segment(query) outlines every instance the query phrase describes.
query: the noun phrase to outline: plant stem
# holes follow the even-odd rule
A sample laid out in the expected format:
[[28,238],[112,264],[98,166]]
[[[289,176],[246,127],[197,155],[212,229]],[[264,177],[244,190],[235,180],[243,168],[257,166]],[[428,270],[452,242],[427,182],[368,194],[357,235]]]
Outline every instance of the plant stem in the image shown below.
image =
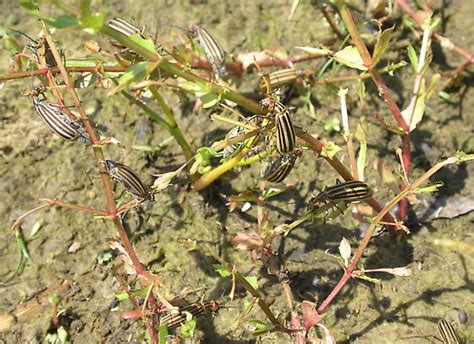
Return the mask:
[[182,132],[178,126],[170,108],[166,103],[161,95],[158,91],[156,85],[150,85],[149,88],[152,94],[164,113],[170,128],[170,134],[176,139],[178,143],[181,147],[186,160],[190,159],[194,155],[191,149]]
[[[45,31],[45,37],[58,66],[61,75],[77,110],[79,114],[93,145],[92,147],[102,181],[108,210],[120,238],[123,246],[132,263],[137,274],[149,279],[153,278],[143,267],[122,225],[121,220],[117,217],[115,201],[110,177],[105,168],[101,162],[105,160],[102,149],[99,145],[95,145],[97,138],[86,113],[73,87],[71,86],[68,73],[63,64],[54,42],[48,30],[43,24]],[[157,342],[156,331],[153,327],[149,327],[149,333],[153,342]],[[157,307],[156,299],[151,294],[150,301],[151,307]]]
[[388,214],[389,210],[395,206],[399,202],[416,189],[428,181],[429,178],[443,167],[450,164],[463,162],[470,160],[474,160],[474,154],[465,158],[460,158],[459,156],[451,157],[437,164],[431,168],[415,181],[402,191],[385,205],[374,219],[373,222],[368,229],[349,265],[335,287],[318,308],[318,313],[320,314],[325,311],[349,280],[356,269],[361,258],[379,222]]

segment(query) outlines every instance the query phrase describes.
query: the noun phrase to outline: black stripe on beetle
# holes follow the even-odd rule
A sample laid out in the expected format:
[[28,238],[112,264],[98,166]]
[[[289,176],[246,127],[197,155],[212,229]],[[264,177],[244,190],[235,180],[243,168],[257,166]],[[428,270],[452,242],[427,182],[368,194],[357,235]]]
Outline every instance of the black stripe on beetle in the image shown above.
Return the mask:
[[62,106],[59,104],[49,103],[44,96],[41,88],[35,88],[30,94],[33,105],[38,115],[45,123],[51,131],[64,140],[77,141],[87,144],[91,144],[90,138],[85,129],[80,121],[72,121],[62,110]]
[[370,189],[367,184],[361,181],[348,181],[346,182],[338,182],[336,185],[327,187],[320,193],[315,197],[314,197],[309,201],[313,206],[317,206],[321,204],[329,202],[333,203],[340,202],[354,203],[363,201],[372,198],[372,193]]
[[461,342],[452,325],[447,321],[441,318],[438,322],[437,326],[439,334],[441,337],[442,342],[445,344],[460,344]]
[[289,111],[284,105],[279,102],[276,102],[274,110],[275,114],[276,141],[277,145],[277,151],[281,154],[289,153],[294,150],[296,143],[296,139],[295,130],[293,124],[291,120]]
[[296,161],[299,156],[301,156],[302,152],[300,149],[295,149],[295,150],[286,155],[282,155],[277,159],[268,163],[262,170],[262,178],[270,182],[278,183],[283,181],[289,174],[293,168]]
[[225,67],[225,58],[226,54],[224,50],[218,42],[207,29],[206,29],[201,25],[195,25],[191,27],[190,34],[197,37],[200,46],[201,46],[214,74],[222,77],[227,74]]
[[109,174],[111,178],[118,182],[122,183],[127,191],[137,198],[141,202],[147,200],[153,201],[154,197],[153,193],[146,187],[138,176],[131,168],[124,164],[111,160],[105,160],[105,164]]

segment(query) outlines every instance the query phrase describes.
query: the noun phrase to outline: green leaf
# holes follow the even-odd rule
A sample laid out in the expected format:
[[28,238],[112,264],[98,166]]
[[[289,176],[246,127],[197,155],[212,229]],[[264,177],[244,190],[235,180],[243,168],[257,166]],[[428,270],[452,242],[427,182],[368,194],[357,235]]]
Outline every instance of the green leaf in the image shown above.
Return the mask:
[[124,88],[129,85],[143,80],[147,78],[150,73],[156,68],[157,64],[154,62],[140,62],[135,64],[125,73],[120,77],[118,86],[114,89],[112,93],[114,93]]
[[362,58],[359,53],[356,47],[352,46],[348,46],[343,49],[335,53],[333,57],[336,61],[348,67],[365,71],[368,69],[364,64]]
[[372,283],[374,284],[378,284],[382,282],[381,281],[380,279],[370,277],[364,274],[360,274],[362,275],[355,275],[355,277]]
[[82,58],[80,59],[67,59],[65,65],[67,67],[96,67],[97,65],[97,59]]
[[211,158],[216,155],[216,153],[212,148],[208,147],[201,147],[196,151],[195,158],[195,162],[192,166],[190,170],[190,174],[194,174],[197,172],[201,174],[204,174],[211,170]]
[[18,249],[21,257],[26,259],[27,260],[31,260],[31,258],[29,254],[27,246],[26,241],[21,230],[17,230],[15,233],[16,240]]
[[306,47],[297,46],[294,48],[299,49],[309,54],[317,56],[326,56],[332,53],[331,50],[324,48],[322,48]]
[[359,179],[360,180],[364,180],[364,171],[366,166],[367,150],[367,143],[365,133],[360,123],[359,123],[356,130],[355,135],[356,139],[360,142],[360,148],[358,153],[357,162],[357,168]]
[[35,224],[34,224],[29,236],[30,239],[34,238],[35,235],[38,234],[41,229],[42,229],[44,221],[42,220],[44,219],[41,219],[37,221],[36,220]]
[[444,101],[450,104],[457,104],[458,102],[452,98],[450,94],[446,92],[442,91],[439,91],[438,94],[439,97]]
[[464,151],[459,151],[456,153],[456,157],[461,160],[461,162],[472,160],[474,159],[474,154],[465,153]]
[[214,270],[222,277],[227,277],[231,275],[231,274],[224,266],[219,264],[214,264],[216,265],[213,265]]
[[159,344],[167,344],[168,342],[168,338],[169,334],[167,326],[163,325],[161,325],[160,327],[159,325],[158,334]]
[[340,132],[341,128],[340,126],[340,122],[339,118],[335,117],[334,117],[330,120],[326,121],[324,126],[324,130],[330,132]]
[[243,311],[244,315],[248,315],[254,307],[255,303],[253,300],[244,300],[243,307]]
[[157,54],[156,49],[154,42],[150,39],[146,39],[142,38],[138,33],[127,37],[132,41],[141,47],[155,54]]
[[115,294],[115,298],[119,301],[129,300],[127,299],[129,299],[129,294],[127,292],[123,291],[121,292],[119,292]]
[[80,0],[80,9],[81,17],[91,15],[91,0]]
[[192,317],[193,316],[189,313],[187,313],[187,317],[190,316],[190,319],[181,326],[180,333],[183,337],[188,338],[192,338],[194,335],[196,327],[196,319]]
[[212,107],[218,104],[220,100],[220,96],[218,94],[211,92],[207,92],[209,93],[206,93],[198,95],[201,100],[203,104],[203,107],[204,109]]
[[335,143],[330,141],[330,142],[325,143],[324,147],[321,153],[322,156],[327,157],[332,159],[341,149],[340,147],[335,144]]
[[83,27],[90,30],[85,30],[92,34],[99,32],[102,27],[104,23],[105,17],[105,13],[101,12],[94,14],[81,15],[80,21]]
[[425,90],[425,79],[423,78],[421,82],[420,88],[413,108],[413,102],[410,102],[410,105],[401,113],[406,123],[409,123],[410,132],[414,130],[419,122],[422,120],[425,110],[425,99],[426,95]]
[[253,276],[249,276],[245,277],[245,280],[256,290],[258,290],[258,282],[257,277]]
[[418,57],[416,52],[413,46],[410,44],[407,49],[408,49],[408,56],[411,64],[415,71],[418,69]]
[[20,1],[20,6],[27,10],[27,11],[32,12],[36,12],[33,14],[38,14],[37,9],[38,11],[38,3],[35,1]]
[[375,67],[378,63],[382,57],[386,50],[388,46],[393,33],[396,26],[392,26],[392,27],[385,30],[381,32],[379,31],[374,49],[373,56],[373,66]]
[[66,329],[62,326],[60,326],[57,330],[58,338],[61,344],[62,343],[68,343],[69,341],[69,335]]
[[79,20],[75,17],[70,15],[63,15],[55,18],[44,18],[44,21],[50,25],[54,27],[62,29],[80,25],[80,24]]
[[275,326],[270,323],[265,322],[258,320],[249,320],[249,324],[254,326],[255,328],[255,330],[251,333],[256,336],[260,336],[269,332],[272,330],[273,330],[274,327]]
[[439,188],[443,186],[444,184],[444,183],[440,181],[441,182],[435,182],[435,183],[420,187],[416,188],[413,192],[417,194],[424,193],[430,193],[437,192]]

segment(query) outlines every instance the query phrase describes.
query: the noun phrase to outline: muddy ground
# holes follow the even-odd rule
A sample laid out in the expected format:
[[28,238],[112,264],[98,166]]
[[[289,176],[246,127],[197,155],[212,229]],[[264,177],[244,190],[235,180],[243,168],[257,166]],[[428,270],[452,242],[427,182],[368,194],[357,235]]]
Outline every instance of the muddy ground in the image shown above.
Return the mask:
[[[433,239],[451,239],[473,245],[473,212],[456,218],[410,223],[411,234],[398,241],[387,233],[373,240],[365,255],[364,265],[371,268],[409,266],[414,274],[406,278],[377,275],[383,280],[377,285],[352,280],[324,315],[324,323],[339,343],[420,343],[432,341],[438,319],[445,318],[453,322],[462,337],[474,339],[472,320],[474,316],[473,277],[474,256],[472,250],[434,246]],[[248,254],[234,250],[230,240],[240,231],[256,229],[256,206],[245,212],[229,212],[225,204],[227,196],[258,186],[259,165],[232,171],[200,194],[190,192],[184,177],[158,196],[157,203],[143,205],[140,225],[135,214],[127,216],[126,225],[140,259],[152,271],[161,275],[171,294],[185,289],[203,288],[187,297],[193,302],[201,297],[220,300],[225,306],[214,318],[200,318],[196,335],[199,341],[211,343],[255,342],[247,319],[267,320],[257,307],[247,317],[242,316],[243,303],[249,296],[239,287],[234,301],[229,301],[230,281],[219,277],[212,267],[215,262],[200,253],[186,251],[184,241],[195,240],[218,252],[245,274],[258,277],[260,289],[276,314],[283,318],[288,311],[282,289],[275,278],[267,274],[260,261],[252,261]],[[117,306],[114,295],[123,289],[115,276],[122,276],[121,263],[108,255],[110,241],[116,234],[110,223],[68,210],[55,208],[29,216],[22,227],[27,237],[35,223],[43,221],[42,230],[27,244],[32,260],[20,275],[0,286],[1,340],[6,343],[41,343],[51,328],[51,307],[46,299],[56,287],[61,296],[62,321],[73,343],[103,343],[140,342],[144,329],[141,322],[122,319],[122,311],[133,309],[126,301]],[[18,216],[40,204],[40,198],[54,198],[95,207],[104,207],[100,181],[96,174],[90,149],[55,139],[34,113],[29,100],[20,95],[31,87],[31,79],[6,82],[0,92],[0,147],[2,154],[0,168],[0,253],[1,257],[0,274],[3,280],[15,270],[18,260],[15,237],[9,228]],[[108,18],[119,16],[134,19],[169,42],[173,42],[191,22],[201,22],[217,36],[226,50],[235,53],[270,49],[289,54],[300,54],[293,46],[314,46],[332,35],[316,5],[301,1],[292,21],[287,21],[291,5],[284,1],[245,1],[241,2],[201,1],[140,1],[128,2],[114,1],[102,7]],[[145,114],[119,96],[107,97],[104,91],[90,88],[79,92],[83,103],[102,134],[116,136],[126,149],[122,152],[114,146],[106,150],[108,157],[126,162],[151,184],[151,174],[175,170],[184,160],[177,144],[172,142],[156,152],[148,153],[131,149],[132,145],[157,146],[170,136],[147,118]],[[355,249],[360,239],[360,225],[348,212],[342,217],[323,226],[303,225],[285,239],[286,266],[296,300],[323,301],[343,272],[324,251],[336,254],[341,238],[346,237]],[[429,100],[425,117],[413,136],[413,177],[419,176],[432,165],[460,150],[474,152],[472,75],[468,74],[451,94],[456,103],[445,103],[435,96]],[[310,195],[336,179],[337,175],[326,162],[306,151],[285,183],[293,187],[266,203],[271,226],[289,222],[303,214]],[[385,202],[392,196],[375,172],[372,162],[379,157],[395,172],[399,166],[395,151],[400,139],[387,133],[373,117],[374,112],[388,116],[388,111],[372,86],[368,86],[367,108],[359,108],[354,85],[348,83],[351,123],[354,127],[362,117],[367,123],[370,162],[366,170],[367,178],[378,200]],[[296,92],[290,103],[295,107],[294,122],[322,138],[344,145],[341,135],[324,131],[323,124],[339,116],[339,98],[322,85],[311,88],[317,119],[312,118],[301,105],[303,94]],[[194,98],[167,93],[166,98],[173,107],[178,123],[194,148],[207,144],[229,129],[226,125],[211,122],[208,111],[191,112]],[[454,0],[444,4],[442,33],[468,50],[474,46],[474,6],[468,1]],[[473,164],[446,167],[432,179],[445,181],[437,196],[450,202],[459,199],[473,200]],[[17,6],[2,2],[3,13],[11,13],[13,27],[33,36],[39,31],[39,24]],[[413,74],[407,68],[388,80],[400,105],[407,106],[413,82]],[[88,34],[73,31],[55,35],[70,59],[88,54],[81,46]],[[440,72],[453,69],[465,61],[435,44],[432,71]],[[258,74],[251,72],[243,76],[242,92],[254,92]],[[267,343],[291,341],[288,336],[272,334],[261,339]],[[9,69],[8,54],[2,51],[1,74]],[[387,56],[406,59],[406,54],[391,50]],[[468,321],[461,324],[457,318],[464,311]],[[320,68],[321,62],[317,61],[303,65]],[[73,243],[81,244],[76,251],[68,252]],[[412,44],[419,47],[420,42],[407,35]],[[25,303],[31,307],[25,313],[21,306]],[[344,151],[339,157],[348,162]]]

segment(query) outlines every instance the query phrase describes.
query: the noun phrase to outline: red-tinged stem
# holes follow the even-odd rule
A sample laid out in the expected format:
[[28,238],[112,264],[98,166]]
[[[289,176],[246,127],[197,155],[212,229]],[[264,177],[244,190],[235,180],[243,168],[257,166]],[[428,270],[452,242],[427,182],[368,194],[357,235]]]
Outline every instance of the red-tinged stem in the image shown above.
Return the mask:
[[[45,31],[45,37],[48,43],[52,53],[55,59],[61,75],[77,110],[78,111],[91,140],[94,154],[99,170],[104,190],[108,211],[111,218],[119,235],[121,242],[137,273],[147,279],[156,280],[156,278],[147,272],[143,267],[136,253],[118,216],[110,177],[105,168],[101,162],[105,160],[102,148],[98,145],[94,145],[97,141],[97,138],[87,115],[75,91],[70,82],[68,73],[62,62],[60,55],[47,29]],[[157,343],[157,335],[154,326],[147,326],[152,343]],[[150,295],[149,301],[152,307],[157,308],[157,302],[154,296]]]
[[83,206],[66,202],[58,200],[59,199],[45,199],[49,206],[57,206],[67,208],[84,212],[94,215],[96,215],[109,216],[109,212],[106,210],[102,210]]
[[[35,70],[27,71],[12,72],[4,75],[0,77],[0,81],[12,80],[16,79],[27,78],[37,75],[44,75],[49,72],[56,73],[60,71],[58,67],[49,67],[47,68],[40,68]],[[95,67],[65,67],[67,72],[88,73],[97,73],[99,68]],[[118,66],[102,66],[100,71],[107,72],[124,72],[128,69],[126,67]]]
[[474,156],[463,158],[457,157],[451,157],[435,165],[422,175],[422,176],[412,183],[404,190],[387,203],[374,219],[361,242],[349,265],[345,270],[344,274],[335,287],[318,308],[318,313],[320,314],[326,310],[335,298],[347,283],[356,269],[361,258],[377,226],[380,222],[389,212],[392,208],[409,194],[422,185],[427,182],[429,178],[443,167],[450,164],[463,162],[471,160],[474,160]]
[[[474,54],[470,53],[467,51],[456,45],[446,38],[434,32],[433,37],[438,41],[444,46],[448,46],[448,48],[456,53],[465,59],[470,64],[474,63]],[[402,9],[405,12],[414,19],[417,24],[421,27],[423,24],[423,18],[408,4],[406,0],[396,0],[397,3]]]

